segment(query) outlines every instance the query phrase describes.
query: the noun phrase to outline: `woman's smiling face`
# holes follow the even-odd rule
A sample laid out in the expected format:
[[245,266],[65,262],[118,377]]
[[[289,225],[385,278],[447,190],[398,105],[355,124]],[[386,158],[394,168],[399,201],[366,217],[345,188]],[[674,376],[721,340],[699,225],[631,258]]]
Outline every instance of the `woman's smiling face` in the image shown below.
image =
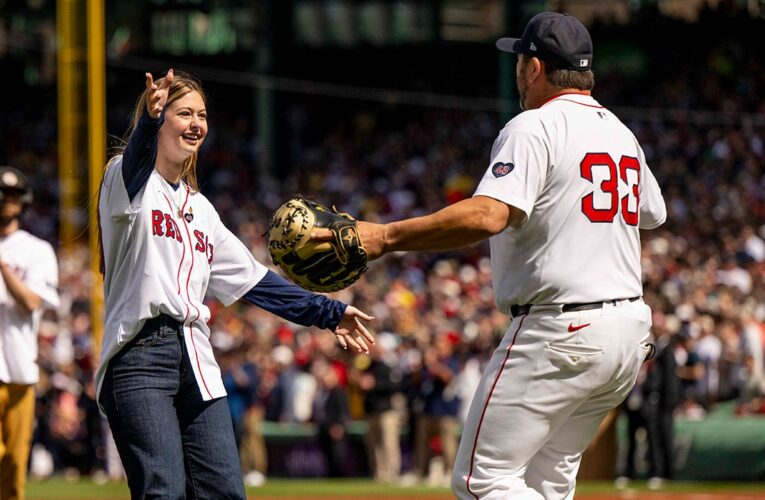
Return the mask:
[[182,163],[200,148],[208,131],[207,114],[204,100],[198,91],[191,91],[167,105],[164,111],[164,122],[159,132],[159,140],[158,147],[160,155],[175,163]]

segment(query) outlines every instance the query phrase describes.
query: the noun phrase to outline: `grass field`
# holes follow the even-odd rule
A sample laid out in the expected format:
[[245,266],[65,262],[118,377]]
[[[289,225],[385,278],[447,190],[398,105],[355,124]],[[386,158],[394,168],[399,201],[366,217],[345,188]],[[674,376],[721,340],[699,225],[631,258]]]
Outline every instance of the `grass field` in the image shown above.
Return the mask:
[[[355,499],[414,498],[426,500],[439,500],[453,498],[448,489],[443,488],[382,486],[365,479],[331,480],[280,479],[271,479],[262,487],[248,490],[249,497],[255,499],[303,500],[328,498]],[[579,485],[576,498],[582,500],[630,499],[717,500],[746,500],[765,499],[765,483],[670,483],[659,492],[649,492],[641,482],[634,482],[627,490],[617,491],[610,482],[584,482]],[[28,484],[27,495],[28,500],[48,500],[67,499],[90,500],[123,500],[130,498],[125,482],[109,483],[100,485],[87,480],[73,482],[62,479],[51,479],[42,481],[32,481]]]

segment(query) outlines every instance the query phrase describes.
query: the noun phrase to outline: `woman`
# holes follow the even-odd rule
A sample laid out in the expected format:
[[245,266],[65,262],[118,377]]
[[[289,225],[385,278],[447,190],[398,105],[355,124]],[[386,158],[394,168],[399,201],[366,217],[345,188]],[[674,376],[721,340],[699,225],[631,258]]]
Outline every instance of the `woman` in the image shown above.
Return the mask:
[[156,82],[146,73],[146,88],[139,99],[127,147],[109,162],[100,193],[99,214],[103,252],[106,316],[100,368],[96,376],[100,406],[107,417],[124,466],[133,498],[246,498],[221,374],[209,341],[209,310],[202,302],[207,291],[227,305],[241,298],[294,322],[333,330],[341,345],[366,352],[373,339],[360,320],[373,319],[352,306],[305,291],[267,270],[221,222],[216,210],[198,190],[195,175],[197,153],[208,132],[205,96],[198,82],[172,70]]

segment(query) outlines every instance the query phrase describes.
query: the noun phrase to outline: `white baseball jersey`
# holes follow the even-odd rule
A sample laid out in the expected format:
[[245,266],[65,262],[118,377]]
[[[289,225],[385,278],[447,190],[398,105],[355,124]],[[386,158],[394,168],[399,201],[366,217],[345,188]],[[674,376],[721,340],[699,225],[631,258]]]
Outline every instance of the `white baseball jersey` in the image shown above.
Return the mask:
[[224,226],[216,210],[201,193],[193,192],[183,183],[176,191],[154,169],[145,185],[130,202],[122,173],[122,156],[115,158],[105,173],[99,201],[99,218],[101,226],[105,268],[104,285],[106,316],[100,366],[96,375],[96,381],[99,392],[108,361],[139,332],[145,320],[163,313],[182,323],[186,347],[202,397],[208,400],[226,395],[209,339],[209,309],[202,303],[207,290],[225,305],[231,305],[257,284],[267,271],[266,267],[256,261],[246,246]]
[[[492,197],[524,211],[527,221],[518,229],[509,228],[490,239],[496,300],[501,310],[507,312],[512,304],[534,304],[532,308],[516,316],[484,371],[466,420],[451,483],[457,498],[468,500],[516,498],[548,500],[573,498],[581,454],[591,440],[604,416],[627,396],[649,349],[645,344],[651,323],[651,309],[641,300],[626,300],[642,296],[639,228],[654,228],[662,223],[667,215],[659,188],[633,135],[617,118],[588,95],[566,94],[553,97],[539,108],[519,114],[501,132],[493,148],[491,164],[474,194]],[[588,308],[564,311],[562,304],[599,303]]]
[[523,211],[528,219],[520,229],[510,227],[490,240],[495,295],[498,307],[506,313],[512,304],[552,304],[583,303],[642,295],[639,228],[650,229],[661,225],[667,216],[660,190],[635,137],[621,121],[590,96],[578,94],[562,94],[551,99],[539,108],[521,113],[508,123],[500,133],[493,146],[490,165],[475,193],[502,201]]
[[57,308],[59,304],[58,287],[58,266],[54,250],[49,243],[34,236],[23,230],[17,230],[0,240],[0,258],[21,280],[29,289],[43,300],[44,306],[30,313],[20,306],[8,291],[5,281],[0,277],[0,381],[5,383],[24,384],[36,384],[39,380],[39,368],[37,364],[38,350],[38,341],[37,336],[41,318],[44,308]]

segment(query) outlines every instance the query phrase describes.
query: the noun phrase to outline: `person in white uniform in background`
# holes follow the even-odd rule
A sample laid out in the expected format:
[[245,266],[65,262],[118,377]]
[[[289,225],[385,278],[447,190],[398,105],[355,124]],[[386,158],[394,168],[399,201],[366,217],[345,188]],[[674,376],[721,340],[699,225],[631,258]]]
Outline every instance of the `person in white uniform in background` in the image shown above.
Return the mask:
[[58,287],[58,266],[55,253],[51,245],[20,228],[20,218],[24,208],[32,202],[32,192],[28,181],[22,172],[12,167],[2,166],[0,170],[0,500],[24,499],[28,462],[34,424],[35,386],[39,380],[38,353],[38,332],[44,308],[56,309],[59,304]]
[[[508,123],[492,147],[490,164],[473,197],[426,216],[385,224],[359,223],[360,238],[371,259],[393,251],[443,251],[490,239],[494,291],[498,308],[513,317],[510,327],[483,374],[465,424],[452,477],[452,489],[459,499],[572,499],[581,456],[605,415],[626,397],[650,348],[646,342],[651,324],[650,308],[642,301],[639,229],[653,229],[665,221],[666,211],[661,192],[635,137],[617,118],[590,95],[594,85],[592,40],[586,28],[574,17],[545,11],[531,19],[520,39],[499,39],[498,49],[519,54],[515,73],[523,111]],[[318,241],[330,238],[326,231],[316,230],[312,237]]]
[[254,259],[249,250],[224,226],[212,204],[198,191],[195,173],[197,153],[208,132],[206,97],[199,83],[187,75],[170,71],[156,82],[146,73],[146,87],[138,102],[129,139],[123,153],[109,160],[101,189],[99,203],[106,313],[101,363],[96,376],[99,405],[107,418],[125,469],[132,497],[245,499],[245,491],[224,387],[209,339],[209,309],[202,303],[207,291],[227,306],[240,298],[297,323],[333,330],[341,345],[366,352],[373,338],[361,321],[373,319],[352,306],[306,291],[278,276]]

